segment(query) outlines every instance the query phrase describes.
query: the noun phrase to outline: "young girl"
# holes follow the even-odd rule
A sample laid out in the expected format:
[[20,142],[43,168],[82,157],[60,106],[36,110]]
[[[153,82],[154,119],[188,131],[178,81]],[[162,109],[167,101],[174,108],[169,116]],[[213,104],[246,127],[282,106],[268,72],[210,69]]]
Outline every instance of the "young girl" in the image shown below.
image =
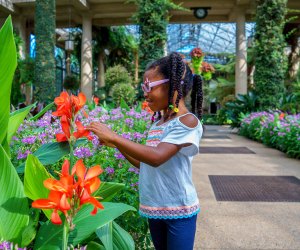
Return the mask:
[[105,124],[97,123],[92,123],[86,128],[96,134],[103,143],[108,146],[117,147],[130,163],[140,169],[139,182],[140,204],[139,212],[143,216],[148,218],[151,235],[156,250],[193,250],[197,214],[200,210],[196,191],[192,181],[192,174],[191,163],[194,155],[198,153],[199,142],[202,135],[202,126],[196,116],[189,112],[184,103],[184,98],[192,89],[192,109],[197,108],[197,114],[200,119],[202,112],[202,80],[198,75],[193,76],[189,66],[185,64],[178,53],[172,53],[154,62],[146,69],[142,86],[146,100],[151,110],[156,112],[152,118],[158,115],[159,120],[153,123],[149,131],[146,145],[140,145],[118,135],[109,129]]

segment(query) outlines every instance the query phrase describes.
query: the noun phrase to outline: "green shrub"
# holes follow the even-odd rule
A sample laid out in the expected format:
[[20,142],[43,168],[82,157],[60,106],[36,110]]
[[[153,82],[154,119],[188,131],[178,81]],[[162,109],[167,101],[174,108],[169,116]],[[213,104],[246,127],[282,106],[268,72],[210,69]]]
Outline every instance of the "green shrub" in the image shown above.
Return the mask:
[[123,83],[121,84],[117,84],[113,86],[112,91],[112,97],[115,104],[115,105],[119,106],[122,98],[126,103],[131,104],[132,104],[135,99],[135,90],[132,86],[128,84]]
[[72,90],[75,91],[79,89],[80,83],[80,82],[77,76],[75,75],[67,75],[64,79],[63,83],[63,87],[68,90]]
[[117,85],[124,84],[131,85],[132,83],[133,82],[131,77],[125,67],[124,67],[120,65],[116,65],[116,66],[109,68],[107,70],[105,74],[105,78],[106,90],[109,92],[115,84],[119,84]]

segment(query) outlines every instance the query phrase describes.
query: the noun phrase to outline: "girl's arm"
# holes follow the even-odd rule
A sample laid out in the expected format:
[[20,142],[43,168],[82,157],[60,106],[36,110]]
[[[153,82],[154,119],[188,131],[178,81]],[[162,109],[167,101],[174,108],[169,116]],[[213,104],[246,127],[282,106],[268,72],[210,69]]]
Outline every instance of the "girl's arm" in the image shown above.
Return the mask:
[[168,143],[161,143],[156,147],[141,145],[137,143],[133,142],[118,135],[112,131],[104,124],[99,123],[95,122],[86,127],[86,128],[94,133],[102,140],[106,143],[114,144],[121,152],[126,154],[138,161],[143,162],[154,167],[158,167],[159,166],[168,160],[180,150],[181,147],[182,146]]
[[140,168],[140,161],[137,160],[129,155],[123,151],[122,152],[119,148],[119,150],[124,156],[134,167],[139,168]]

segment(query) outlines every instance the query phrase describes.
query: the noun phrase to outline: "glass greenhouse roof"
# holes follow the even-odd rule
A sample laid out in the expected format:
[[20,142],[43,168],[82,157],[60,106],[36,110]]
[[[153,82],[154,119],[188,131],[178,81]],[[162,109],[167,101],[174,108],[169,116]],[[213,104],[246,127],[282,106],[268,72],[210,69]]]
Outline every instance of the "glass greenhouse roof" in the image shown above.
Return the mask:
[[[236,41],[236,23],[200,23],[198,24],[169,24],[167,28],[168,37],[168,41],[167,48],[168,52],[175,51],[182,53],[189,57],[189,53],[192,49],[196,47],[200,47],[205,53],[213,54],[222,53],[235,53]],[[254,34],[255,23],[246,23],[246,38]],[[138,26],[127,26],[129,32],[135,35],[138,35]]]

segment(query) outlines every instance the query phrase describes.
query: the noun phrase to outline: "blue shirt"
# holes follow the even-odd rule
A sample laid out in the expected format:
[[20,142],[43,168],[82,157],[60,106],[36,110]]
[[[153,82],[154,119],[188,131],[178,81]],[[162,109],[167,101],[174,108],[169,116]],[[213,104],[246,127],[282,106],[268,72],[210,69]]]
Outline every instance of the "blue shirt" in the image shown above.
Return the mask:
[[193,156],[199,152],[199,143],[202,136],[203,129],[199,120],[197,126],[193,128],[188,127],[181,122],[180,116],[158,126],[157,122],[153,124],[148,133],[146,145],[156,147],[161,141],[178,145],[189,143],[190,145],[182,148],[173,156],[169,160],[157,167],[153,167],[145,163],[140,164],[139,186],[140,194],[140,207],[139,211],[141,215],[150,218],[171,219],[191,217],[200,211],[199,203],[196,191],[192,181],[192,162]]

